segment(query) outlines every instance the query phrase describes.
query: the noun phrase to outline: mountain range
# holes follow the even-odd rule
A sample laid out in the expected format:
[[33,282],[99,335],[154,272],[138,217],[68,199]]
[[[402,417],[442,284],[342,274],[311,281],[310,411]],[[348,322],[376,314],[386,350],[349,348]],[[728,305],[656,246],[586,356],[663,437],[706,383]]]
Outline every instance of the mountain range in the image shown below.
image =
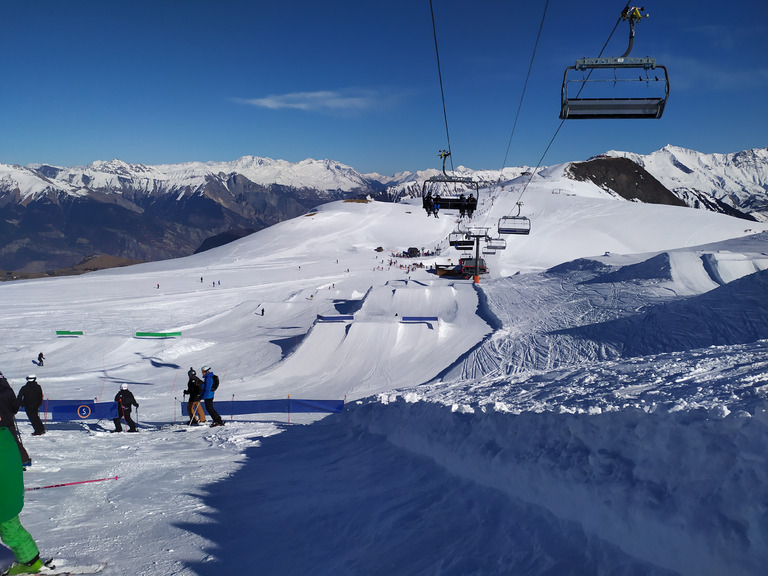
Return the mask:
[[[5,270],[4,278],[14,277],[14,273],[51,273],[100,254],[133,260],[151,261],[179,257],[219,245],[312,210],[316,206],[333,200],[366,197],[387,202],[420,195],[423,180],[441,173],[435,169],[384,176],[379,174],[362,174],[339,162],[309,159],[296,163],[246,155],[232,162],[195,162],[159,165],[130,164],[119,160],[99,161],[84,167],[65,168],[42,164],[23,166],[0,164],[0,269]],[[730,214],[750,220],[768,221],[768,149],[753,149],[730,154],[705,154],[672,145],[648,155],[613,151],[587,161],[566,163],[564,173],[573,179],[590,182],[603,193],[635,201],[683,205]],[[460,166],[452,174],[476,179],[487,185],[547,176],[545,169],[536,174],[528,167],[512,167],[501,170],[473,170]]]

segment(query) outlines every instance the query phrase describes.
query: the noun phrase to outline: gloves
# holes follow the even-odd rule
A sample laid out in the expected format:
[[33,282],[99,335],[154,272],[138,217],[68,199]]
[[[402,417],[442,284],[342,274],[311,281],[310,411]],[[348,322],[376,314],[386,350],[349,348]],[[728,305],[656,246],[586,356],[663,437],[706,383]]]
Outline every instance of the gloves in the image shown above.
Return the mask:
[[139,404],[137,403],[135,403],[135,407],[138,408],[139,408]]

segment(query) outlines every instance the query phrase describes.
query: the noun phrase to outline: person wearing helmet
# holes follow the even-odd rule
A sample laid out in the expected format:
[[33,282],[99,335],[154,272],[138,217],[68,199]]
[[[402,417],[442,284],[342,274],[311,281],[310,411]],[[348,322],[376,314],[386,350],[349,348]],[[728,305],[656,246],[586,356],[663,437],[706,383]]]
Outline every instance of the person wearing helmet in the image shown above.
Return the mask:
[[129,428],[128,432],[137,432],[136,424],[131,418],[132,406],[139,407],[139,405],[136,401],[134,396],[130,391],[127,384],[123,383],[120,390],[115,397],[115,402],[117,403],[118,417],[113,419],[115,426],[115,432],[122,432],[121,419],[124,419]]
[[8,568],[8,574],[37,573],[42,566],[37,546],[33,538],[20,523],[19,514],[23,508],[24,492],[22,458],[19,451],[23,449],[15,435],[14,415],[18,409],[18,400],[8,382],[0,372],[0,472],[0,521],[0,540],[14,552],[16,562]]
[[38,413],[43,401],[43,392],[35,374],[31,374],[26,377],[26,382],[20,389],[17,397],[19,405],[23,406],[28,418],[34,429],[33,436],[39,436],[45,434],[46,430],[42,423]]
[[218,381],[218,377],[216,377],[209,366],[205,365],[201,369],[203,376],[204,384],[202,397],[204,401],[206,410],[211,418],[213,419],[212,427],[219,426],[225,425],[220,416],[213,406],[214,392],[217,386],[214,385],[214,380]]
[[206,421],[204,412],[201,405],[204,382],[196,375],[196,371],[191,367],[187,374],[189,378],[187,388],[184,392],[184,395],[189,395],[189,400],[187,406],[187,410],[189,417],[188,425],[198,425]]

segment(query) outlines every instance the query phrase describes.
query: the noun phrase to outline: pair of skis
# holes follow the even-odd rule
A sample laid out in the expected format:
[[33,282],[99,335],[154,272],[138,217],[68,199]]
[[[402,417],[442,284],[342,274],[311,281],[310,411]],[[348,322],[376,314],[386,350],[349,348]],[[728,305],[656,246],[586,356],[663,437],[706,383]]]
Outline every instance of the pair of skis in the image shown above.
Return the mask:
[[[68,576],[98,574],[106,567],[106,563],[101,563],[86,565],[71,565],[62,560],[61,562],[52,558],[44,562],[41,570],[29,576]],[[7,570],[2,573],[2,575],[7,575]]]

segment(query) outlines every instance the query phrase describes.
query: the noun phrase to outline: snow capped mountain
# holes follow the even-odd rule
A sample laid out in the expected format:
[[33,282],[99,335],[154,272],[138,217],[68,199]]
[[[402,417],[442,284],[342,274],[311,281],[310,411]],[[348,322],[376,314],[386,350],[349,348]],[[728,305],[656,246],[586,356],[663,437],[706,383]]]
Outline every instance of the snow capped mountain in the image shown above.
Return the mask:
[[[244,156],[231,162],[192,162],[154,165],[132,164],[117,159],[68,168],[42,164],[24,167],[0,164],[0,220],[7,224],[0,232],[0,269],[36,273],[74,265],[93,254],[106,254],[136,260],[154,260],[188,255],[212,241],[215,245],[304,213],[332,200],[365,197],[394,202],[421,196],[423,181],[442,173],[438,168],[392,175],[360,174],[351,167],[332,160],[306,159],[296,163],[255,156]],[[588,186],[577,186],[579,194],[604,195],[644,202],[658,202],[665,194],[690,206],[768,222],[768,150],[761,149],[729,154],[704,154],[669,145],[649,156],[613,151],[591,161],[544,167],[537,171],[535,180],[548,182],[551,189],[569,190],[575,178],[590,181]],[[531,167],[510,167],[499,170],[474,170],[460,165],[448,174],[472,179],[485,188],[515,182],[527,185]],[[655,192],[651,194],[648,181],[655,179]]]
[[379,190],[384,187],[376,180],[360,174],[350,167],[334,161],[307,159],[296,163],[252,156],[244,156],[232,162],[194,162],[158,165],[130,164],[117,159],[109,161],[97,161],[87,166],[66,168],[43,165],[32,165],[28,167],[12,166],[0,164],[0,194],[18,188],[21,198],[28,199],[54,190],[74,194],[84,188],[112,193],[138,192],[147,193],[162,191],[172,194],[182,189],[200,190],[211,179],[225,180],[235,174],[244,176],[253,183],[263,186],[275,185],[297,189],[312,189],[332,200],[337,193],[351,193],[357,191]]
[[609,151],[606,156],[627,158],[643,167],[669,189],[689,205],[698,208],[710,208],[712,204],[723,202],[751,215],[762,222],[768,220],[768,148],[754,149],[726,154],[706,154],[675,146],[669,145],[648,155],[642,155],[629,152]]

